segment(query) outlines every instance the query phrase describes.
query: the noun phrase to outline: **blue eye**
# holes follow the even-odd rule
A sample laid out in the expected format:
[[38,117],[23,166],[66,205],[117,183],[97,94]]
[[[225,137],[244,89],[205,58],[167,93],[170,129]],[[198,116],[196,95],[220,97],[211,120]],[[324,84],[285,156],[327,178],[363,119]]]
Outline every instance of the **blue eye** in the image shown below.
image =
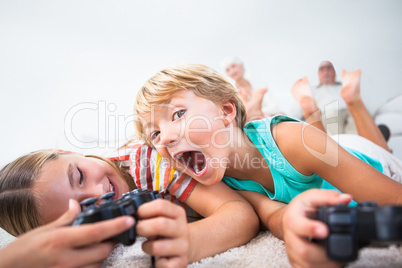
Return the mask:
[[173,120],[176,120],[182,117],[186,111],[183,109],[181,110],[180,110],[174,113],[173,116]]
[[84,179],[83,173],[81,169],[77,168],[79,172],[80,176],[79,180],[79,184],[81,185]]

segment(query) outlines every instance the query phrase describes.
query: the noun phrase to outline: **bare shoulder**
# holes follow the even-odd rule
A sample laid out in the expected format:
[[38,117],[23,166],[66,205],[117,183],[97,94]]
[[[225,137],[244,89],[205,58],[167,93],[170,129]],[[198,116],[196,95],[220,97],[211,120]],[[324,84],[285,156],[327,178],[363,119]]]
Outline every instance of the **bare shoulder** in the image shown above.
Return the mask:
[[287,150],[288,149],[294,148],[293,146],[300,142],[301,140],[304,129],[307,125],[303,123],[299,122],[282,122],[276,124],[272,126],[272,134],[275,141],[278,146],[282,152]]
[[298,122],[283,122],[274,126],[272,130],[274,140],[282,154],[294,168],[303,174],[308,175],[312,173],[314,169],[312,165],[317,161],[317,155],[321,156],[325,156],[328,151],[328,146],[333,147],[337,147],[337,145],[327,134],[313,126],[306,123]]

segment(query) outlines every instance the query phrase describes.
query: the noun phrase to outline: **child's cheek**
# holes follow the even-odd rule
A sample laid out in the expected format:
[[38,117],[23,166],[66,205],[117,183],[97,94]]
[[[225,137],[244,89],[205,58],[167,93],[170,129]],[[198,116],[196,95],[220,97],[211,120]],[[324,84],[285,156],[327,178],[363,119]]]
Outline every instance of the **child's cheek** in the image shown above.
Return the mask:
[[200,116],[198,117],[188,121],[187,126],[187,133],[186,137],[190,143],[196,144],[197,146],[201,146],[203,147],[209,145],[211,141],[211,135],[213,131],[212,126],[209,120],[205,117]]
[[230,129],[224,128],[225,129],[221,129],[214,131],[213,135],[211,137],[211,145],[215,146],[213,147],[222,148],[231,147],[233,146],[232,141]]

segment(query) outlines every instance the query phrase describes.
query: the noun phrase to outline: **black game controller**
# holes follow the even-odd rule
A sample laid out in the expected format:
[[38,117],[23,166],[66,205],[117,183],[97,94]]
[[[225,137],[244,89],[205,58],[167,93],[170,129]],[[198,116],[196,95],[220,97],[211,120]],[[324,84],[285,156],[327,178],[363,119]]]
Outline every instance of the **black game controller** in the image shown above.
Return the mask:
[[[123,196],[116,200],[113,200],[114,192],[107,193],[101,196],[100,199],[105,200],[98,205],[94,204],[99,200],[96,198],[90,198],[86,199],[80,203],[82,211],[77,217],[73,223],[73,225],[79,225],[101,221],[110,219],[125,215],[129,215],[137,218],[136,215],[137,208],[142,204],[162,197],[157,191],[152,191],[137,189],[123,194]],[[136,238],[135,224],[133,227],[122,233],[113,237],[112,239],[119,243],[126,245],[130,245],[135,242]]]
[[359,249],[367,246],[374,247],[379,247],[388,246],[392,244],[400,244],[402,241],[402,206],[379,206],[373,202],[363,202],[354,207],[349,207],[345,205],[327,206],[320,208],[317,212],[317,219],[327,224],[329,228],[330,232],[329,236],[323,240],[316,240],[326,247],[328,257],[332,260],[343,263],[353,261],[357,259]]

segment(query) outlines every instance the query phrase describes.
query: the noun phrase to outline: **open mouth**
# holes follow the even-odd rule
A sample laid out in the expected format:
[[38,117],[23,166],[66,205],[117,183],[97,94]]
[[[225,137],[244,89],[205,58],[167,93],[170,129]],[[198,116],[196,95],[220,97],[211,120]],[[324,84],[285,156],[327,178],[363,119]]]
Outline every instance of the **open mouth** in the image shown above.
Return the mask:
[[182,164],[196,175],[198,175],[202,174],[205,169],[206,165],[206,158],[203,153],[202,153],[198,151],[189,151],[185,152],[182,152],[176,155],[175,159]]

